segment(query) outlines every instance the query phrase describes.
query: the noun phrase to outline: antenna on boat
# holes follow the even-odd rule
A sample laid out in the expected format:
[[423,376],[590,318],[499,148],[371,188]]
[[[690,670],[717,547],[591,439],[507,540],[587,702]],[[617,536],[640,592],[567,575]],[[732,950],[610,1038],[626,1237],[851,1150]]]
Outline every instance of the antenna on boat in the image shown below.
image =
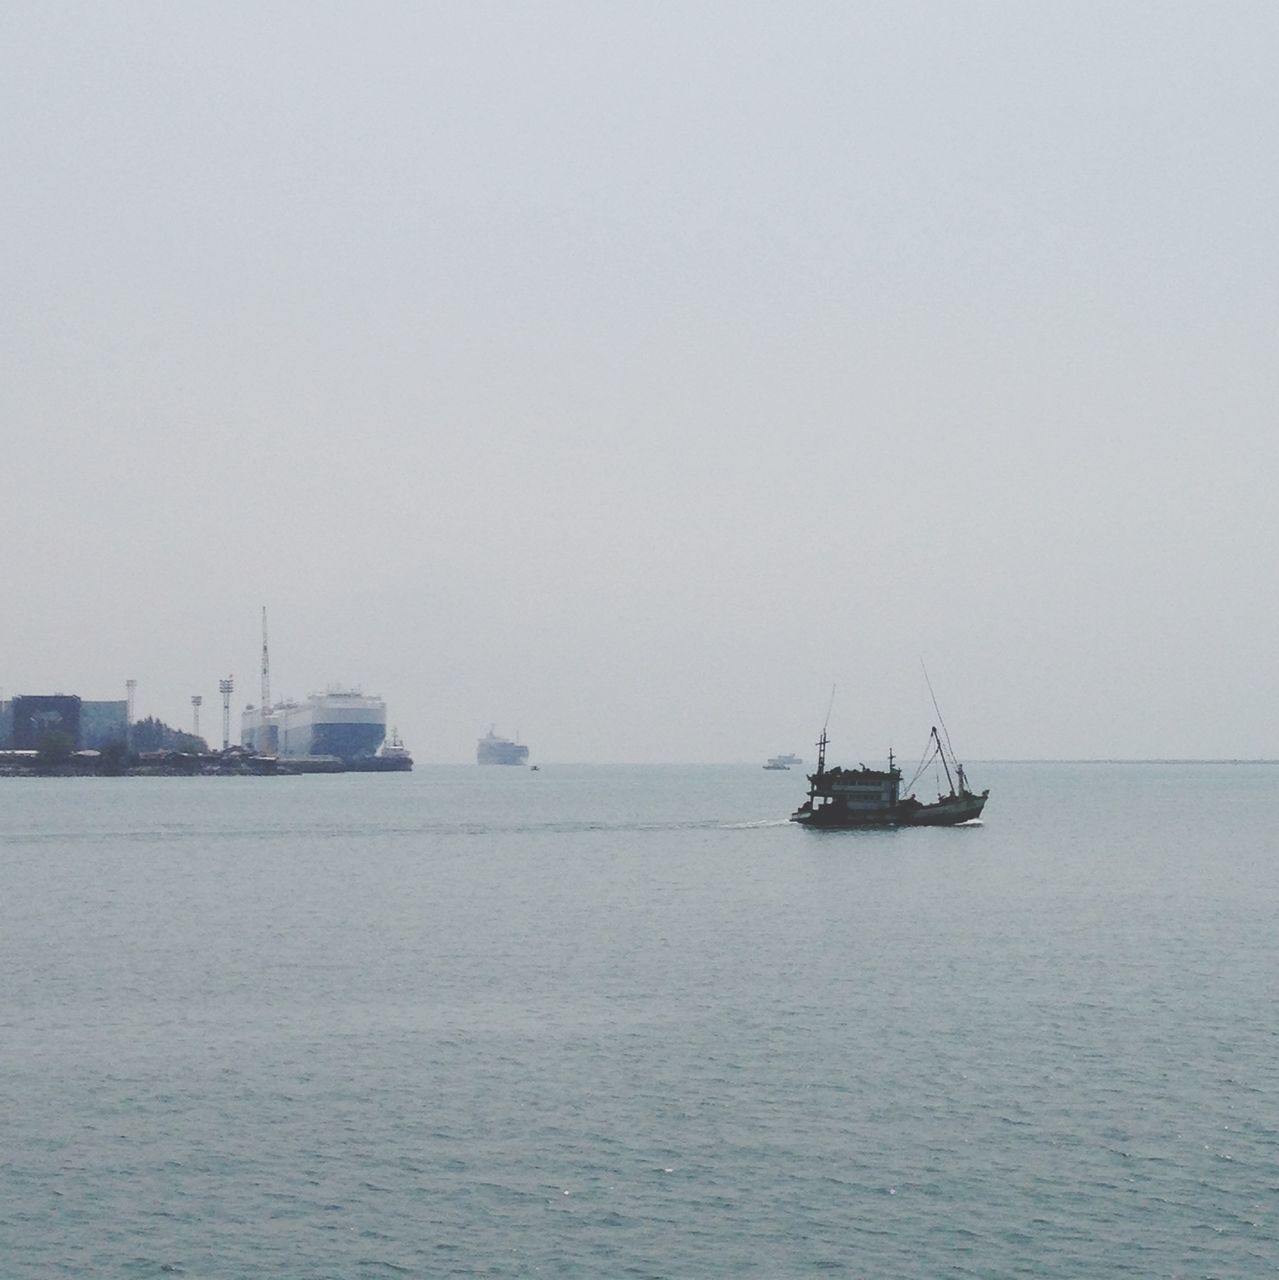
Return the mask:
[[[938,704],[922,655],[920,661],[926,683],[938,721],[945,736],[946,748],[950,753],[951,759],[955,759],[955,755],[948,730]],[[939,750],[941,746],[939,738],[938,742]]]

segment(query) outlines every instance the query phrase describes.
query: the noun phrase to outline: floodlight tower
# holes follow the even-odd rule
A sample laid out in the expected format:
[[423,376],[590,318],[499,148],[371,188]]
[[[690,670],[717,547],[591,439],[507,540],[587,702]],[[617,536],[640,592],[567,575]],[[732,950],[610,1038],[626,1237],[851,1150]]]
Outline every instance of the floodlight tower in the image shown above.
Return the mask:
[[128,746],[132,747],[132,730],[134,721],[135,695],[138,680],[130,678],[125,681],[126,691],[126,710],[125,741]]
[[233,676],[229,676],[219,681],[219,690],[222,695],[223,703],[223,751],[227,750],[230,745],[230,700],[234,687]]
[[270,695],[269,658],[267,619],[267,610],[263,605],[262,612],[261,696],[260,707],[260,728],[256,748],[259,754],[266,754],[271,748],[268,738],[268,718],[271,706]]
[[191,702],[193,710],[193,736],[200,737],[200,708],[202,704],[202,695],[191,695]]

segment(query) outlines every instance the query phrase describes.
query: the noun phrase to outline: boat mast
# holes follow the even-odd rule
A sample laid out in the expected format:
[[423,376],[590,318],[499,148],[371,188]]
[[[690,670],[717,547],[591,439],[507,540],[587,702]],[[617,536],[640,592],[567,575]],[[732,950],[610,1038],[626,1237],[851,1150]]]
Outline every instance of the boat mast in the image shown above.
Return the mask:
[[825,772],[825,753],[828,740],[827,732],[837,686],[833,683],[826,715],[818,744],[819,750],[817,773],[819,777]]
[[827,732],[835,694],[836,686],[833,684],[823,727],[817,744],[818,748],[817,768],[814,774],[809,776],[810,785],[809,800],[810,807],[815,805],[818,789],[825,772],[826,749],[828,742],[828,736]]
[[932,737],[936,745],[938,753],[942,761],[946,773],[951,794],[955,795],[955,788],[950,769],[947,759],[937,727],[933,725],[932,730]]
[[818,748],[817,767],[815,773],[809,776],[810,787],[809,794],[809,807],[815,807],[819,786],[821,786],[825,770],[825,760],[827,741],[827,732],[824,726],[817,744]]

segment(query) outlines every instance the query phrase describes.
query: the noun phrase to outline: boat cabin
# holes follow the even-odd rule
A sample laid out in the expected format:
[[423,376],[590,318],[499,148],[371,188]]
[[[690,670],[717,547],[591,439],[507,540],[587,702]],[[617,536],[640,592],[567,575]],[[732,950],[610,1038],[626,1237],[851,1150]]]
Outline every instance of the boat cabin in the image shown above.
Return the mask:
[[889,770],[874,770],[862,765],[855,769],[845,769],[839,766],[810,775],[810,806],[819,812],[830,807],[851,817],[859,815],[871,816],[894,808],[898,802],[902,774],[891,758]]

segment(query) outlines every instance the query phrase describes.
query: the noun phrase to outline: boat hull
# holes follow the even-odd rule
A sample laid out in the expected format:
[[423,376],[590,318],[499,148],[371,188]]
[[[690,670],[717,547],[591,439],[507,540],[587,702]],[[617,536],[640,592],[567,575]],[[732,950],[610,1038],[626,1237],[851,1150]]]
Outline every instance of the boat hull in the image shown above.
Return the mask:
[[910,826],[954,826],[980,818],[988,796],[988,791],[978,795],[968,793],[944,797],[931,804],[903,802],[891,807],[875,810],[850,810],[835,802],[815,808],[806,805],[791,816],[791,821],[810,828],[837,830]]
[[375,754],[358,757],[350,762],[349,769],[355,772],[393,772],[412,771],[413,761],[410,755],[400,755]]

